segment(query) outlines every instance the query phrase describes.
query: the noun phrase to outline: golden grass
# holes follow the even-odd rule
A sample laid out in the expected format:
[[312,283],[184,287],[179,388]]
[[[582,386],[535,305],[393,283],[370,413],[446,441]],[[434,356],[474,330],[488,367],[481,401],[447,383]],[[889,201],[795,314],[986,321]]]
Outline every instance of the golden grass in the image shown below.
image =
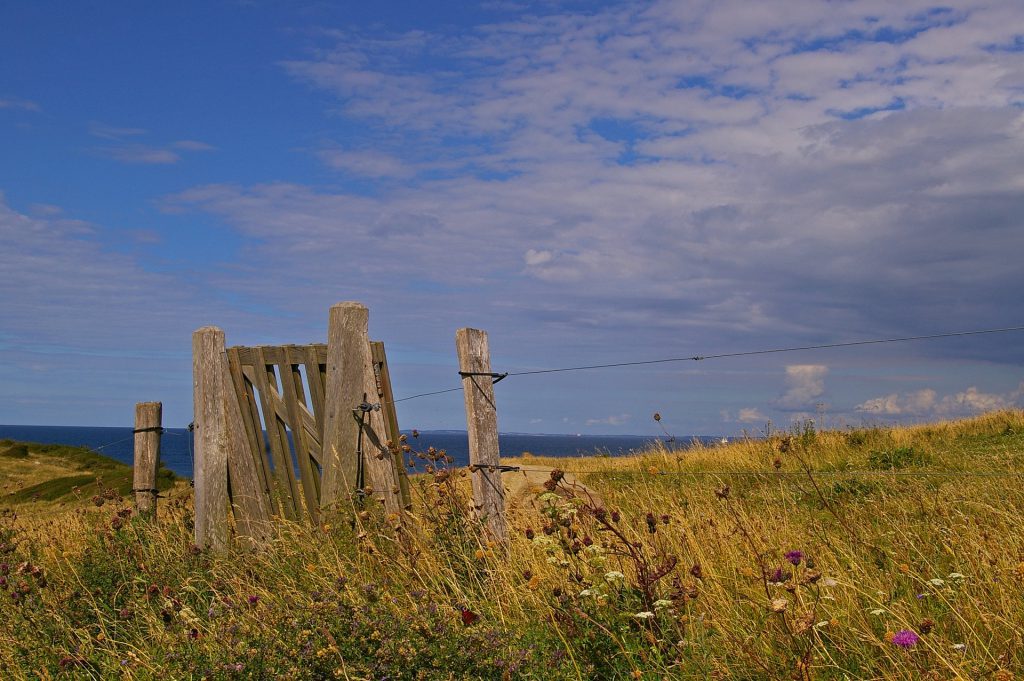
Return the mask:
[[[568,470],[598,499],[562,483],[555,494],[524,495],[509,510],[510,544],[492,545],[461,516],[465,477],[456,485],[437,484],[425,474],[413,480],[418,505],[404,520],[370,509],[350,530],[342,517],[321,528],[280,521],[272,539],[255,551],[239,547],[221,556],[191,550],[191,506],[187,488],[177,488],[163,504],[158,524],[134,522],[112,531],[113,510],[82,505],[62,516],[14,521],[21,552],[46,569],[49,585],[36,594],[38,613],[10,618],[0,629],[0,666],[19,679],[61,672],[60,659],[93,678],[184,676],[324,678],[368,678],[384,667],[397,678],[503,677],[525,655],[510,678],[1008,679],[1024,665],[1024,485],[1024,412],[1008,410],[971,419],[909,427],[816,432],[808,426],[768,438],[674,451],[656,448],[633,457],[519,458],[502,461],[543,474],[552,467]],[[32,657],[17,640],[49,636],[53,652]],[[643,593],[641,571],[674,564]],[[75,591],[86,603],[66,615],[59,605]],[[920,638],[909,648],[891,642],[902,629]],[[49,624],[37,633],[23,628],[45,616]],[[352,637],[376,635],[373,645],[360,648]],[[460,607],[480,616],[477,622],[460,621]],[[116,613],[131,608],[129,621]]]

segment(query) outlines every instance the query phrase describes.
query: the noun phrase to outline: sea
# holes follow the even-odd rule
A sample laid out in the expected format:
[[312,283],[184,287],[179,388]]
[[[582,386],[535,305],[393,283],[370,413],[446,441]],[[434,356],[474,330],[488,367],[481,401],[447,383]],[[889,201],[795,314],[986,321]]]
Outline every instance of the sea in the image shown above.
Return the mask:
[[[666,443],[669,438],[637,435],[539,434],[499,433],[499,448],[502,456],[510,457],[528,453],[539,456],[572,457],[593,455],[616,456],[628,455],[644,449],[657,441],[672,449],[685,449],[697,441],[707,444],[718,442],[719,437],[703,436],[676,437]],[[133,459],[133,432],[131,427],[37,426],[0,425],[0,438],[20,441],[85,446],[131,466]],[[193,446],[192,433],[183,428],[166,428],[161,439],[161,464],[180,476],[191,479],[193,471]],[[455,465],[468,465],[468,437],[466,431],[420,431],[415,439],[408,432],[410,444],[417,450],[426,450],[429,446],[445,450],[454,460]]]

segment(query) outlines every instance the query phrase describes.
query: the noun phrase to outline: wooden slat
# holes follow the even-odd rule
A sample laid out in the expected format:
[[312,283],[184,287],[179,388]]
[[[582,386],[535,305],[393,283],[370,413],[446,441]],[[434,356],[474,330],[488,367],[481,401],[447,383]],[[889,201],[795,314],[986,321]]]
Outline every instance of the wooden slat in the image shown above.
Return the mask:
[[265,364],[281,365],[286,363],[285,347],[281,346],[257,346],[258,355]]
[[316,346],[303,346],[303,362],[310,394],[313,413],[315,417],[316,429],[319,435],[318,440],[322,443],[324,399],[324,381],[320,371],[320,363]]
[[274,467],[274,476],[277,481],[277,490],[280,497],[283,515],[288,519],[297,520],[299,516],[298,505],[298,493],[287,439],[282,442],[278,416],[280,399],[275,388],[272,388],[260,348],[256,348],[257,365],[252,367],[251,379],[259,393],[264,422]]
[[[264,432],[264,425],[260,417],[260,411],[264,399],[262,390],[258,400],[255,393],[258,389],[259,383],[255,366],[251,364],[241,366],[247,399],[250,406],[250,414],[246,421],[250,422],[258,435],[258,454],[264,468],[273,506],[275,513],[287,518],[291,518],[289,509],[292,505],[290,501],[291,493],[287,480],[279,474],[275,460],[275,470],[271,471],[269,459],[273,459],[274,455],[269,443],[269,434]],[[269,399],[277,399],[272,394]]]
[[378,399],[381,405],[387,436],[392,445],[390,450],[398,480],[403,508],[411,509],[411,495],[404,457],[400,449],[400,431],[398,423],[384,343],[380,341],[371,341],[371,354],[373,363]]
[[291,426],[292,440],[299,469],[300,480],[307,511],[315,523],[319,520],[319,500],[317,496],[316,485],[313,479],[315,471],[309,455],[310,447],[304,416],[312,417],[304,403],[302,380],[296,365],[292,364],[289,349],[282,347],[284,364],[279,365],[284,399],[287,408],[288,422]]
[[235,392],[238,399],[250,452],[254,460],[260,483],[269,499],[271,495],[271,476],[266,457],[266,448],[252,385],[244,376],[238,347],[229,348],[227,352],[229,367]]

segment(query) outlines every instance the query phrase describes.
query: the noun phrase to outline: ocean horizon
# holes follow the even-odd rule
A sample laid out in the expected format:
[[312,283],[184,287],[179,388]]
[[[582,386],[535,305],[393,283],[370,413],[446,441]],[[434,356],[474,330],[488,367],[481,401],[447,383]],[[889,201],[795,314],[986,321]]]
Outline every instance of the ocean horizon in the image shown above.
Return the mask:
[[[528,453],[539,456],[570,457],[592,455],[623,456],[639,452],[658,441],[674,449],[686,449],[696,441],[709,444],[719,441],[720,436],[683,436],[672,439],[649,435],[605,435],[521,433],[499,433],[499,447],[503,457],[513,457]],[[132,427],[0,425],[0,438],[31,442],[85,446],[129,465],[133,464],[134,440]],[[161,441],[161,464],[181,477],[192,478],[193,456],[192,433],[183,428],[165,428]],[[415,449],[425,450],[429,446],[444,450],[453,457],[455,465],[468,465],[468,436],[465,430],[419,430],[419,438],[413,438],[410,431],[404,431]]]

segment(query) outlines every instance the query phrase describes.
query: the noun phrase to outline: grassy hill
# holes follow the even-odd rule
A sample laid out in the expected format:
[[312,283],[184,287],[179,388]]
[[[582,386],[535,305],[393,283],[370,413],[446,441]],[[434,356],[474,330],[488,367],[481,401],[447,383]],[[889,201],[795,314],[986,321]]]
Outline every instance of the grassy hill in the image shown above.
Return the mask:
[[[132,467],[96,452],[86,447],[13,441],[5,439],[0,441],[0,508],[16,509],[19,513],[33,515],[58,513],[86,502],[93,503],[96,498],[109,500],[130,495],[132,487]],[[169,469],[161,468],[158,472],[158,489],[167,490],[175,485],[176,476]]]
[[[77,678],[512,679],[1013,679],[1024,670],[1024,412],[1005,411],[962,421],[915,426],[818,432],[810,423],[762,439],[674,452],[658,448],[631,458],[549,459],[533,456],[504,461],[522,469],[508,474],[510,539],[506,547],[489,542],[470,515],[465,476],[442,468],[415,477],[416,508],[403,519],[370,507],[315,527],[278,522],[272,540],[254,550],[243,541],[222,555],[192,547],[191,501],[183,487],[161,502],[159,521],[136,518],[118,497],[97,509],[80,490],[58,496],[68,505],[62,514],[24,518],[17,508],[51,502],[24,492],[42,483],[29,476],[0,503],[12,509],[0,523],[0,666],[10,678]],[[0,470],[23,470],[26,458],[18,451],[0,458]],[[27,458],[45,463],[42,452],[29,445]],[[65,470],[63,479],[87,474]]]

